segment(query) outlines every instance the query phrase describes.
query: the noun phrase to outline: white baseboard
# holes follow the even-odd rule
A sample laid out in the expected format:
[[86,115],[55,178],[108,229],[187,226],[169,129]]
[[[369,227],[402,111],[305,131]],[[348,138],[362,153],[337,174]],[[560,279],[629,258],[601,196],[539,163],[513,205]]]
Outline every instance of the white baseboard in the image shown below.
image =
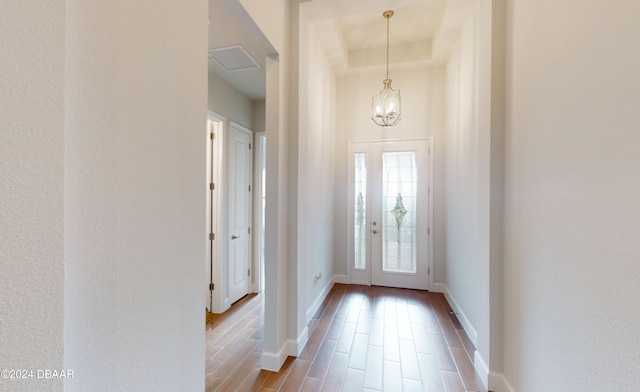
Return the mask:
[[344,284],[348,284],[350,283],[347,275],[334,275],[333,278],[335,282],[335,283]]
[[288,356],[287,350],[289,346],[285,343],[278,352],[279,353],[275,353],[264,351],[262,352],[261,367],[262,369],[275,372],[279,371],[282,365]]
[[[480,377],[485,387],[494,392],[515,392],[515,391],[505,376],[501,373],[491,372],[487,364],[478,351],[474,351],[474,367],[477,373]],[[443,293],[459,320],[472,343],[477,346],[478,335],[476,330],[471,324],[446,285],[441,283],[434,283],[431,291]]]
[[490,372],[488,376],[489,386],[489,390],[496,392],[515,392],[515,389],[511,385],[507,379],[502,373]]
[[478,336],[477,332],[470,322],[453,296],[446,285],[442,284],[444,291],[445,296],[447,300],[451,306],[457,317],[464,329],[472,343],[477,347]]
[[306,326],[303,331],[299,335],[296,340],[287,340],[287,351],[289,356],[297,357],[302,351],[308,340],[308,329]]
[[316,313],[332,288],[335,282],[335,276],[333,276],[327,283],[312,305],[309,308],[306,313],[306,323],[308,324]]
[[484,385],[484,387],[493,392],[516,392],[502,373],[490,372],[486,363],[478,351],[476,350],[474,354],[474,366],[477,373],[480,377]]
[[303,331],[299,335],[296,340],[288,339],[277,353],[262,351],[261,368],[268,371],[278,372],[286,359],[289,356],[297,357],[302,351],[308,340],[308,329],[306,326]]
[[[264,351],[262,355],[262,369],[277,372],[279,371],[282,365],[288,356],[292,356],[297,357],[302,351],[308,340],[308,328],[305,326],[304,330],[299,335],[296,340],[291,339],[287,340],[280,350],[276,353]],[[327,283],[306,313],[306,320],[307,324],[315,314],[329,293],[335,282],[335,277],[332,277]]]
[[477,349],[474,353],[474,362],[473,362],[476,372],[480,377],[482,381],[485,388],[488,388],[489,382],[489,368]]

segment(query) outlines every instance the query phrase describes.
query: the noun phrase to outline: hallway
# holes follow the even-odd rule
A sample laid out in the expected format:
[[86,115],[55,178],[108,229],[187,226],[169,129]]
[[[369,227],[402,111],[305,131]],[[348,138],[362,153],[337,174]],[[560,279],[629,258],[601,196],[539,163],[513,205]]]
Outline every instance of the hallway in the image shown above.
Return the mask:
[[279,373],[260,370],[263,323],[263,295],[252,295],[245,297],[224,314],[208,316],[206,336],[206,391],[445,391],[449,392],[486,391],[476,375],[472,364],[474,348],[454,316],[450,315],[450,308],[442,294],[382,287],[357,286],[336,284],[309,325],[309,341],[299,358],[288,357]]

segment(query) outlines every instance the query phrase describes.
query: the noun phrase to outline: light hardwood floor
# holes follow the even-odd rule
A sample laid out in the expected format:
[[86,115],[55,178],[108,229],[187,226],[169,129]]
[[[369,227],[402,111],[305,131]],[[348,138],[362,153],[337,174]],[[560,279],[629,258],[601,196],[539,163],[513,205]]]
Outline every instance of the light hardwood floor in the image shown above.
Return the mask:
[[206,391],[384,391],[388,392],[405,391],[457,392],[471,391],[486,392],[473,367],[474,348],[442,294],[413,290],[336,284],[309,325],[309,341],[298,358],[288,357],[279,373],[261,370],[259,366],[262,348],[263,320],[263,295],[249,295],[233,305],[229,311],[220,315],[208,314],[206,336]]

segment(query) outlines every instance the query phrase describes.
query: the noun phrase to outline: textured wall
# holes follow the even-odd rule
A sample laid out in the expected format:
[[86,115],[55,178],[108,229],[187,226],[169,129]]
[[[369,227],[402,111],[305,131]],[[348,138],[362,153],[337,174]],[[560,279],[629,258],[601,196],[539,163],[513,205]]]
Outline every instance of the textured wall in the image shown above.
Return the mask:
[[202,391],[204,387],[204,308],[203,287],[193,283],[203,281],[205,250],[205,191],[207,94],[207,2],[203,0],[186,3],[174,0],[89,2],[73,0],[66,2],[67,24],[65,202],[65,366],[75,370],[75,378],[64,385],[67,391]]
[[509,1],[507,45],[508,65],[505,201],[505,373],[516,391],[636,391],[640,382],[640,335],[637,328],[640,323],[640,174],[640,63],[640,4],[635,0],[618,1],[615,5],[599,1],[565,2],[533,0],[529,1]]
[[[32,2],[17,0],[7,0],[0,2],[0,165],[0,369],[34,369],[34,378],[36,369],[61,369],[63,365],[64,195],[64,0]],[[49,380],[15,380],[0,378],[0,391],[62,390],[62,382]]]

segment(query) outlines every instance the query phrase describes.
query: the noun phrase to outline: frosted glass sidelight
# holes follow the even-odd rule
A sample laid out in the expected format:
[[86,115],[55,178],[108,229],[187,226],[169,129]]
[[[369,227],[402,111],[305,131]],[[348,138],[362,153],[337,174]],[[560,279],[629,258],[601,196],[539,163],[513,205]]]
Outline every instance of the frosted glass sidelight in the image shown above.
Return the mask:
[[383,199],[382,228],[382,268],[383,272],[406,273],[416,273],[416,260],[417,256],[416,243],[416,219],[417,179],[416,156],[415,150],[406,152],[387,152],[382,155],[382,195]]
[[367,245],[367,210],[366,212],[367,183],[366,155],[362,153],[354,153],[354,166],[355,170],[354,183],[355,192],[354,207],[354,269],[366,269]]

